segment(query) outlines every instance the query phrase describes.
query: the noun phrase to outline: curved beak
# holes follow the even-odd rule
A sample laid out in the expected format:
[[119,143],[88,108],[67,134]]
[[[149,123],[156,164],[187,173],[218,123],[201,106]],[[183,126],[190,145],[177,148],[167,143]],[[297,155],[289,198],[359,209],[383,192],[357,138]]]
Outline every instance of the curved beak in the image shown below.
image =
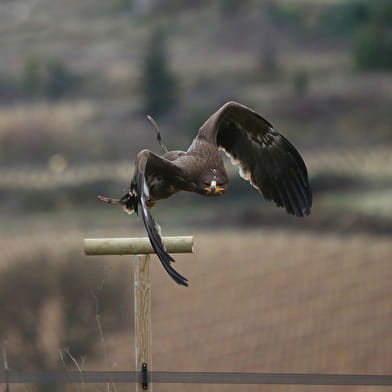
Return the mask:
[[208,193],[210,195],[220,195],[223,191],[224,193],[225,188],[223,187],[217,186],[217,184],[215,180],[211,182],[210,186],[204,188]]

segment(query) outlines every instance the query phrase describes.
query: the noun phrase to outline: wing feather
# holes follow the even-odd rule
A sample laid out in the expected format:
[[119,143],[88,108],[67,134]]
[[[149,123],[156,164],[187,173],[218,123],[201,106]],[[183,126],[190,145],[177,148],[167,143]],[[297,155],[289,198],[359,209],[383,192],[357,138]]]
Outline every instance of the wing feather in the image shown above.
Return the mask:
[[312,193],[308,178],[307,168],[301,156],[292,144],[272,126],[269,122],[252,110],[235,102],[229,102],[216,112],[200,129],[199,136],[207,139],[210,143],[214,143],[228,155],[234,164],[238,162],[241,176],[249,181],[268,200],[273,200],[278,207],[284,207],[288,213],[301,217],[310,214],[312,203]]
[[148,194],[148,189],[146,177],[153,177],[158,173],[164,176],[163,170],[173,170],[177,176],[178,174],[175,168],[169,164],[162,158],[145,150],[137,156],[136,169],[137,171],[131,187],[136,190],[136,195],[141,208],[141,213],[143,221],[145,227],[151,244],[154,250],[166,271],[176,283],[184,286],[188,286],[187,279],[176,271],[171,265],[170,263],[176,261],[167,252],[161,238],[159,225],[154,220],[147,206]]

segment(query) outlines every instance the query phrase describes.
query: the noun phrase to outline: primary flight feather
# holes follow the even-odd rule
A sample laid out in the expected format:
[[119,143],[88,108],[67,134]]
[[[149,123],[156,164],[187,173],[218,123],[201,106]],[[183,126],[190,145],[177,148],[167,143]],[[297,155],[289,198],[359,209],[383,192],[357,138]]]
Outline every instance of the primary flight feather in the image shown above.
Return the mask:
[[108,203],[123,205],[128,213],[141,211],[142,218],[151,244],[167,273],[179,284],[188,286],[187,279],[172,268],[171,264],[174,260],[166,251],[161,238],[159,227],[151,215],[150,210],[158,200],[167,198],[179,191],[195,192],[205,196],[219,196],[225,192],[228,180],[222,157],[219,150],[223,150],[240,169],[240,175],[247,180],[268,200],[274,201],[278,207],[284,207],[288,213],[300,217],[310,214],[312,203],[312,193],[305,164],[299,153],[287,139],[274,129],[270,123],[254,111],[245,106],[235,102],[227,102],[204,123],[187,151],[168,151],[160,156],[148,150],[141,150],[136,157],[134,174],[130,186],[129,192],[119,199],[112,199],[100,196],[99,199]]

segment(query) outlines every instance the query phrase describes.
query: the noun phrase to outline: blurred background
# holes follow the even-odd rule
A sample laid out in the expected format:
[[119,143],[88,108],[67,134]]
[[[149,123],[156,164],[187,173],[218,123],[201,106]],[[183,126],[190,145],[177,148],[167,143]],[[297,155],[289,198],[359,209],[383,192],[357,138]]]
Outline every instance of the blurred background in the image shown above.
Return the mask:
[[[121,209],[98,203],[97,194],[117,197],[127,190],[136,153],[144,147],[160,153],[147,113],[156,118],[168,149],[187,149],[201,124],[226,101],[236,100],[260,112],[300,150],[308,167],[315,198],[312,216],[300,220],[265,202],[229,165],[230,191],[220,198],[209,199],[183,193],[159,203],[153,212],[165,235],[195,235],[195,255],[177,256],[176,269],[191,280],[188,290],[173,284],[158,263],[153,263],[153,370],[392,374],[392,270],[390,265],[392,250],[392,2],[388,0],[213,0],[83,0],[1,0],[0,5],[0,315],[1,367],[16,370],[134,370],[132,268],[131,257],[84,257],[82,238],[146,236],[140,219],[122,213]],[[10,391],[74,391],[75,386],[10,385]],[[88,391],[126,391],[129,385],[84,385],[77,388]],[[272,391],[325,390],[321,387],[267,386]],[[188,386],[188,390],[239,390],[240,386]],[[156,390],[182,389],[164,384],[155,386]],[[345,391],[365,391],[364,387],[344,387]]]

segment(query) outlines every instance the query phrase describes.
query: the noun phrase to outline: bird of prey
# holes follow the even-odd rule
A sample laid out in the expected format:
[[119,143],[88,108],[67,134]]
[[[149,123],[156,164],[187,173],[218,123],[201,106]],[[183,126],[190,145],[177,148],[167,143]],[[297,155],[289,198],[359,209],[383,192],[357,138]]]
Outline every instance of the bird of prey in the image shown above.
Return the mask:
[[[140,211],[151,244],[167,273],[180,285],[188,286],[187,279],[176,271],[170,263],[175,261],[166,251],[161,239],[160,230],[149,211],[158,200],[167,198],[180,191],[194,192],[204,196],[220,196],[226,191],[228,180],[220,150],[224,151],[231,159],[232,163],[239,166],[240,175],[258,190],[266,200],[274,201],[278,207],[284,207],[288,214],[302,217],[310,214],[312,203],[312,193],[305,164],[300,155],[293,145],[266,120],[250,108],[235,102],[227,102],[201,126],[196,137],[186,152],[182,151],[167,151],[161,156],[146,149],[139,152],[136,158],[134,174],[128,192],[119,199],[114,199],[98,196],[104,202],[122,205],[128,213]],[[160,136],[158,131],[158,141]]]

